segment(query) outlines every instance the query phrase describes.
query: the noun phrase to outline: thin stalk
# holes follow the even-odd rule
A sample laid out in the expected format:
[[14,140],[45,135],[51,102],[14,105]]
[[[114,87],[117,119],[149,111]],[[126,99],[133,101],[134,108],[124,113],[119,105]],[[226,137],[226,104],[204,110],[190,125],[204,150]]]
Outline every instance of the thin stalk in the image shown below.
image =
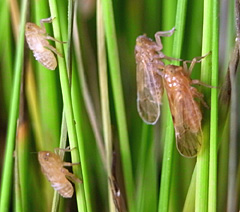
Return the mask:
[[2,1],[0,15],[0,31],[5,33],[1,33],[0,36],[1,54],[0,52],[1,60],[1,70],[2,68],[1,75],[1,84],[3,91],[3,104],[2,109],[4,106],[4,111],[6,111],[8,115],[9,113],[10,103],[10,99],[12,91],[13,75],[13,62],[14,58],[13,55],[12,48],[11,29],[10,31],[11,25],[9,9],[9,1]]
[[[168,211],[168,207],[170,194],[171,176],[172,172],[172,166],[173,156],[172,158],[173,152],[173,148],[175,148],[174,135],[174,129],[172,125],[171,125],[167,127],[166,132],[164,147],[163,157],[162,172],[161,178],[160,193],[158,209],[159,212],[164,211]],[[169,108],[168,107],[166,118],[167,116],[170,121],[171,119],[171,113]]]
[[[168,211],[170,195],[171,181],[172,170],[173,154],[173,148],[175,148],[174,135],[174,131],[173,126],[174,125],[170,124],[166,130],[165,142],[163,158],[162,174],[161,178],[160,197],[159,202],[158,211]],[[185,0],[183,1],[178,1],[176,15],[176,19],[175,23],[176,31],[174,34],[174,39],[173,43],[172,56],[176,58],[180,58],[183,40],[184,28],[185,19],[186,5],[187,1]],[[172,119],[170,109],[168,109],[167,112],[167,119],[172,121]]]
[[188,191],[185,202],[183,209],[183,212],[185,212],[194,211],[195,203],[195,195],[196,179],[196,165],[195,168],[193,172],[190,185]]
[[238,161],[237,162],[238,154],[238,140],[237,136],[238,126],[238,108],[237,101],[238,97],[237,82],[237,78],[233,70],[230,72],[231,88],[231,94],[230,115],[230,134],[229,151],[228,172],[228,186],[227,207],[227,211],[237,211],[237,198],[236,200],[237,192],[237,180],[236,182],[237,177],[237,173]]
[[14,204],[15,210],[16,211],[22,212],[23,211],[22,204],[21,192],[20,185],[19,168],[18,164],[19,164],[18,158],[19,159],[18,153],[18,149],[17,147],[15,148],[17,151],[15,151],[14,169],[14,188],[15,194],[14,198],[15,197],[14,201],[15,205]]
[[[72,150],[75,146],[78,149],[71,151],[72,161],[74,163],[79,163],[81,159],[82,173],[83,177],[84,185],[79,183],[75,184],[77,202],[78,206],[78,210],[83,211],[91,210],[90,198],[89,193],[89,179],[87,175],[86,158],[84,150],[83,138],[81,133],[77,134],[75,126],[78,127],[80,123],[75,123],[74,113],[73,109],[73,105],[71,99],[71,95],[66,66],[65,60],[58,55],[60,81],[62,90],[63,100],[65,112],[65,115],[67,123],[70,146]],[[61,40],[61,33],[59,20],[57,17],[59,17],[57,6],[57,2],[54,0],[50,0],[49,2],[51,14],[51,17],[56,17],[56,18],[53,22],[54,37],[59,40]],[[81,168],[78,166],[73,166],[73,171],[76,176],[81,176]],[[63,53],[63,49],[61,44],[56,43],[56,47]],[[84,199],[86,194],[86,200]],[[80,152],[80,157],[79,155]]]
[[116,114],[118,129],[120,140],[119,139],[120,145],[120,151],[122,163],[122,167],[126,192],[128,207],[130,212],[135,211],[134,190],[133,178],[132,169],[132,163],[129,145],[128,133],[127,126],[124,103],[122,84],[120,68],[118,51],[117,42],[117,38],[115,28],[113,9],[112,0],[103,0],[103,10],[104,24],[105,30],[109,61],[111,82],[112,86],[115,110]]
[[[211,108],[213,108],[213,110],[211,110],[210,119],[210,143],[209,176],[209,192],[208,207],[208,211],[217,211],[217,155],[218,139],[217,141],[218,135],[218,90],[216,89],[211,89]],[[218,62],[219,43],[218,16],[218,2],[217,0],[213,0],[213,21],[212,54],[212,68],[211,85],[217,87],[218,85],[218,69],[219,71]]]
[[[72,37],[73,25],[74,7],[75,1],[73,0],[69,0],[68,3],[68,34],[67,53],[66,61],[67,67],[67,69],[69,81],[70,88],[71,87],[72,75]],[[67,124],[65,115],[64,111],[64,107],[62,113],[61,131],[59,148],[66,148],[67,142]],[[52,206],[52,212],[56,212],[58,209],[60,197],[61,196],[57,193],[59,192],[54,191],[54,194]],[[61,159],[63,160],[64,156],[64,151],[60,151],[59,154]]]
[[25,120],[18,128],[17,145],[16,150],[17,154],[15,158],[17,159],[17,163],[19,176],[19,182],[21,193],[21,197],[20,195],[21,201],[21,207],[22,212],[29,211],[30,207],[29,206],[29,186],[28,188],[29,182],[29,172],[28,168],[29,162],[28,164],[29,158],[29,129],[28,124]]
[[[80,46],[80,39],[79,32],[77,24],[77,23],[78,22],[74,21],[74,44],[75,48],[76,56],[78,60],[78,66],[79,66],[78,70],[78,74],[81,86],[81,88],[83,95],[84,101],[89,118],[95,137],[102,161],[102,162],[104,166],[106,165],[105,154],[105,150],[103,144],[102,136],[100,132],[100,128],[97,122],[96,113],[94,109],[93,101],[92,100],[89,89],[87,85],[86,78],[84,72],[84,68]],[[76,17],[75,16],[75,19],[76,21]]]
[[136,174],[137,178],[136,195],[137,205],[137,211],[143,211],[144,200],[144,178],[146,169],[146,165],[148,154],[147,156],[149,145],[149,140],[153,140],[152,136],[151,138],[152,132],[151,127],[143,123],[142,126],[141,134],[141,138],[139,146],[140,151],[139,152],[139,157],[137,166],[137,170]]
[[237,211],[238,207],[237,196],[238,198],[238,182],[237,178],[238,174],[237,172],[238,164],[238,121],[238,91],[239,89],[237,80],[238,78],[236,73],[237,73],[239,63],[240,41],[240,20],[239,22],[240,14],[240,2],[236,0],[235,3],[235,22],[236,32],[235,47],[230,61],[229,66],[228,72],[230,77],[231,92],[230,111],[230,132],[229,151],[228,172],[228,176],[227,207],[227,211]]
[[[60,118],[61,104],[59,100],[58,90],[59,86],[57,75],[57,71],[51,71],[42,66],[42,65],[34,59],[34,64],[33,68],[34,74],[36,70],[37,94],[37,103],[39,103],[40,121],[42,133],[42,139],[40,142],[44,145],[38,144],[39,140],[36,139],[37,147],[41,147],[44,149],[36,149],[39,150],[52,150],[57,147],[59,143],[60,129]],[[39,26],[41,18],[42,19],[50,17],[49,10],[48,0],[41,0],[43,1],[33,2],[32,6],[34,13],[34,21],[29,21],[35,23]],[[51,24],[43,24],[46,28],[48,34],[52,35],[52,29]],[[47,201],[49,201],[51,197],[51,193],[47,191],[46,197],[47,195]],[[28,51],[29,55],[33,55],[31,51]]]
[[103,134],[105,146],[106,156],[106,160],[103,162],[106,162],[106,165],[108,180],[109,211],[115,211],[115,209],[112,192],[111,188],[112,172],[112,153],[113,155],[112,148],[113,150],[112,143],[111,120],[109,105],[108,82],[107,68],[106,57],[105,38],[103,18],[102,7],[102,1],[98,0],[97,3],[97,34],[98,56],[98,60],[99,78],[101,106],[102,115],[103,129]]
[[[60,121],[60,115],[61,103],[59,100],[58,87],[59,89],[58,74],[56,71],[51,71],[42,66],[39,62],[34,59],[33,58],[31,72],[30,74],[32,78],[35,73],[36,79],[36,85],[33,84],[35,81],[29,82],[32,87],[27,89],[29,93],[29,89],[32,95],[36,95],[31,103],[30,107],[31,107],[30,111],[37,112],[33,114],[32,119],[33,121],[37,121],[35,127],[34,125],[35,140],[37,151],[49,150],[52,151],[57,147],[59,143]],[[38,25],[40,24],[40,20],[46,18],[50,17],[48,0],[42,0],[38,2],[34,1],[30,4],[32,13],[33,20],[28,20],[29,22],[33,22]],[[44,178],[43,184],[41,188],[44,193],[44,199],[45,207],[49,207],[51,203],[51,199],[53,194],[53,190],[50,186],[44,175],[41,176]],[[48,34],[52,36],[52,24],[44,24],[45,27]],[[32,55],[32,51],[28,51],[29,56]],[[34,111],[34,108],[37,104],[36,111]],[[36,87],[36,91],[34,88]]]
[[1,185],[0,207],[0,211],[9,211],[10,206],[9,206],[12,183],[13,163],[13,155],[16,133],[17,122],[19,111],[19,103],[20,89],[22,74],[23,64],[24,42],[24,29],[26,20],[27,8],[27,0],[23,0],[22,3],[20,27],[19,35],[19,39],[17,45],[16,54],[16,58],[14,70],[15,75],[14,76],[14,80],[12,97],[9,116],[7,133],[6,146],[4,160]]
[[41,123],[40,112],[39,103],[37,97],[37,93],[36,82],[34,76],[32,67],[29,60],[27,61],[26,80],[26,96],[31,120],[34,124],[33,127],[33,131],[35,136],[35,140],[37,148],[37,149],[42,150],[44,149],[44,145],[43,132]]
[[[209,131],[210,127],[209,122],[209,111],[205,110],[203,120],[204,120],[203,125],[203,138],[202,149],[200,153],[197,158],[197,162],[196,187],[195,212],[202,212],[207,211],[208,207],[208,189],[209,183],[208,185],[209,175]],[[203,55],[212,50],[212,20],[213,22],[212,15],[212,1],[206,0],[204,2],[203,36],[202,45],[202,55]],[[211,56],[209,56],[203,60],[201,66],[201,81],[207,84],[211,83],[210,82],[211,76]],[[205,99],[210,99],[210,91],[208,87],[208,92],[204,92]],[[203,91],[207,90],[205,87]]]

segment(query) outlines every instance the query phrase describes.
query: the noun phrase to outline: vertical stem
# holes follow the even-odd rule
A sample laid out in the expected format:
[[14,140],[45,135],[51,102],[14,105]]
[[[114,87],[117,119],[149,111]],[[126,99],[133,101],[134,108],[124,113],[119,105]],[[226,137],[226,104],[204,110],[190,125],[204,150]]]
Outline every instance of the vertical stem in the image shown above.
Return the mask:
[[114,17],[112,4],[112,0],[103,0],[103,9],[104,25],[105,29],[108,54],[110,69],[110,74],[111,78],[115,109],[117,120],[119,136],[120,136],[120,150],[122,162],[123,173],[125,186],[126,190],[128,207],[130,212],[135,211],[135,204],[133,195],[134,193],[134,188],[132,170],[132,164],[130,151],[126,118],[124,104],[123,92],[121,81],[121,77],[119,59],[117,43],[117,39],[115,29]]
[[[202,149],[200,153],[197,158],[197,164],[196,187],[196,196],[195,203],[196,201],[195,210],[197,212],[202,212],[207,211],[208,207],[208,188],[209,182],[208,184],[209,176],[209,132],[210,128],[209,121],[209,115],[210,117],[209,111],[205,110],[203,120],[202,124],[203,126],[203,136]],[[204,10],[203,31],[202,52],[202,56],[203,55],[212,50],[212,0],[204,0]],[[209,84],[211,77],[211,56],[205,58],[202,62],[201,70],[201,80],[205,83]],[[210,99],[210,92],[203,92],[206,99]]]
[[[210,125],[211,123],[210,132],[210,154],[209,179],[209,192],[208,207],[208,211],[217,211],[217,152],[218,118],[218,90],[216,89],[211,89],[211,108],[214,108],[214,110],[211,110],[210,119]],[[212,46],[212,76],[211,78],[212,86],[218,86],[218,55],[219,47],[218,49],[219,44],[218,15],[218,2],[217,0],[213,0],[213,23]]]

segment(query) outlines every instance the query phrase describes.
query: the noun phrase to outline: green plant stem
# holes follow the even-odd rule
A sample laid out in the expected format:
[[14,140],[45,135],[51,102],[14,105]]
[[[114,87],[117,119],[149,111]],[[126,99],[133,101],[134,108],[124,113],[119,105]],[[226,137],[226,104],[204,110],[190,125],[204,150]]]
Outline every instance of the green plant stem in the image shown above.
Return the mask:
[[5,107],[4,108],[4,109],[9,115],[10,99],[12,91],[13,75],[13,61],[14,59],[12,49],[11,28],[11,24],[10,11],[9,6],[10,8],[10,1],[2,1],[2,3],[0,6],[0,31],[5,33],[0,33],[0,44],[2,48],[0,55],[2,59],[1,62],[2,63],[1,80],[4,98],[3,99],[3,105],[1,108]]
[[112,171],[112,166],[114,166],[112,163],[113,146],[112,141],[111,123],[111,119],[109,105],[108,82],[107,67],[107,63],[105,41],[104,24],[103,19],[102,2],[103,1],[99,0],[97,2],[97,33],[98,55],[98,61],[99,79],[101,107],[102,114],[103,130],[103,136],[105,145],[106,155],[106,160],[104,161],[106,164],[105,166],[107,170],[108,184],[108,191],[109,207],[109,211],[115,212],[113,211],[117,210],[115,208],[112,191],[111,186],[111,181],[113,180]]
[[74,28],[74,43],[76,56],[78,60],[78,74],[83,95],[85,105],[89,118],[92,128],[94,133],[101,158],[104,166],[106,165],[105,154],[105,150],[104,148],[102,136],[100,132],[99,126],[97,122],[97,118],[92,99],[90,93],[87,83],[87,81],[84,72],[84,68],[81,50],[80,47],[80,40],[77,23],[75,21]]
[[[165,142],[163,158],[162,174],[161,179],[160,196],[158,210],[160,212],[164,211],[168,211],[170,195],[171,182],[173,155],[173,148],[175,148],[174,136],[174,132],[173,125],[169,123],[169,124],[166,130]],[[174,34],[173,48],[172,52],[172,56],[176,58],[180,58],[183,40],[184,27],[185,19],[186,5],[187,1],[185,0],[183,1],[178,1],[176,15],[176,21],[175,26],[177,30]],[[167,120],[172,120],[170,109],[168,109],[167,112]],[[175,64],[179,64],[179,62],[175,62]]]
[[[40,119],[41,129],[37,130],[43,134],[41,136],[42,140],[40,141],[43,145],[38,144],[39,140],[36,140],[38,147],[42,147],[44,149],[37,149],[40,150],[52,150],[58,146],[59,142],[60,130],[60,126],[59,124],[61,119],[60,117],[61,105],[58,99],[58,92],[59,84],[57,78],[57,74],[55,71],[51,71],[42,66],[38,61],[34,60],[34,67],[33,71],[37,73],[36,76],[37,80],[37,101],[39,104]],[[47,0],[43,0],[38,2],[34,1],[34,4],[31,5],[34,10],[34,21],[38,25],[40,24],[40,20],[49,17],[49,6]],[[46,28],[48,34],[52,35],[52,29],[51,24],[43,24]],[[50,200],[51,193],[47,192],[47,201]],[[32,53],[31,51],[27,52],[31,55]]]
[[[167,127],[166,131],[164,147],[163,159],[162,172],[161,178],[160,195],[159,203],[158,207],[158,211],[160,212],[162,211],[166,212],[168,211],[168,207],[170,194],[171,176],[172,170],[172,166],[173,156],[172,158],[173,153],[173,149],[175,145],[174,138],[174,129],[172,125],[171,125]],[[171,115],[170,108],[169,110],[168,108],[166,117],[168,117],[168,119],[171,119]]]
[[122,89],[120,69],[118,50],[117,43],[117,39],[115,29],[114,17],[112,4],[112,0],[102,0],[103,6],[104,25],[105,29],[108,54],[110,69],[110,74],[112,86],[114,102],[115,110],[117,119],[118,129],[120,140],[120,151],[121,155],[123,172],[125,187],[126,188],[127,202],[129,210],[131,212],[135,211],[136,206],[134,200],[134,188],[132,170],[132,163],[130,151],[126,118],[124,105],[124,101]]
[[144,178],[146,169],[146,165],[148,154],[147,156],[149,145],[149,140],[152,140],[151,136],[152,132],[152,128],[144,123],[142,125],[142,133],[140,142],[139,147],[140,145],[139,157],[137,166],[137,170],[136,174],[137,178],[136,195],[137,205],[137,211],[143,211],[144,191]]
[[[81,158],[81,162],[83,178],[84,185],[79,183],[75,183],[77,203],[78,205],[78,210],[83,211],[91,211],[91,208],[89,192],[89,179],[87,175],[86,158],[85,156],[83,140],[81,132],[77,134],[75,126],[81,128],[79,125],[81,124],[76,121],[76,124],[75,121],[73,108],[73,104],[71,100],[70,88],[67,71],[66,67],[65,60],[58,55],[60,81],[62,90],[63,99],[66,119],[67,123],[69,139],[71,149],[80,146],[75,150],[71,151],[72,161],[74,163],[79,163]],[[61,40],[61,35],[59,19],[57,17],[59,17],[57,6],[57,2],[54,0],[50,0],[49,2],[51,14],[51,17],[56,17],[56,18],[53,22],[54,36],[56,39]],[[81,176],[81,170],[79,166],[73,166],[73,171],[76,176]],[[61,44],[56,43],[56,47],[63,53],[63,49]],[[86,200],[84,199],[86,194]],[[80,151],[80,156],[78,155]]]
[[196,179],[196,166],[195,166],[192,176],[190,185],[188,191],[185,202],[184,206],[183,211],[184,212],[194,211],[195,203],[195,195]]
[[25,211],[29,211],[29,191],[28,187],[29,177],[28,168],[29,162],[28,164],[29,158],[29,128],[27,122],[23,122],[19,127],[18,131],[18,135],[17,142],[18,142],[17,147],[18,161],[18,167],[19,179],[21,194],[20,198],[21,198],[22,211],[25,212]]
[[10,196],[12,185],[13,162],[13,155],[16,133],[17,122],[19,111],[19,102],[20,90],[22,74],[23,64],[24,42],[24,29],[26,20],[27,8],[27,0],[23,0],[22,2],[21,17],[19,37],[16,53],[16,58],[14,70],[15,76],[14,74],[14,79],[13,90],[10,108],[10,112],[9,116],[7,134],[5,154],[4,161],[2,176],[1,186],[0,207],[0,211],[9,211],[9,206]]
[[[207,211],[208,207],[208,180],[209,174],[209,127],[210,129],[209,122],[209,111],[205,110],[203,121],[203,138],[202,149],[200,153],[197,158],[197,162],[196,187],[195,212],[202,212]],[[212,44],[212,0],[205,0],[204,3],[203,37],[202,46],[202,56],[212,49],[211,43]],[[202,61],[201,72],[201,79],[204,83],[209,84],[211,77],[211,55]],[[206,99],[210,99],[210,92],[208,89],[208,92],[203,92]]]
[[[67,51],[67,55],[66,59],[68,76],[70,86],[71,88],[72,74],[72,37],[73,25],[74,5],[75,1],[73,0],[69,0],[68,3],[68,36]],[[62,113],[61,132],[59,148],[66,148],[67,140],[67,124],[64,109],[64,107]],[[57,212],[59,204],[60,196],[57,191],[54,191],[54,195],[53,200],[51,212]],[[63,160],[64,158],[64,151],[60,151],[59,154],[61,159]]]
[[[217,140],[218,136],[218,90],[216,89],[211,89],[211,108],[215,108],[211,110],[210,121],[210,153],[209,180],[209,188],[208,211],[217,211],[217,150],[218,144]],[[218,85],[218,69],[219,71],[218,62],[219,43],[218,16],[218,2],[217,0],[213,0],[213,25],[212,54],[212,70],[211,85],[217,87]]]

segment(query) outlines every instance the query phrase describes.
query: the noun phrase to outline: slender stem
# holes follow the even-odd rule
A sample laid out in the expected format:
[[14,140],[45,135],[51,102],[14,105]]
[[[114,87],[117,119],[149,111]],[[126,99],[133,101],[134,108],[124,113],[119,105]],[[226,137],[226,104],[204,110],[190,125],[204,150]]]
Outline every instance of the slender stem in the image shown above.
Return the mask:
[[[204,112],[204,116],[202,124],[203,126],[203,137],[202,148],[200,153],[197,158],[197,163],[196,186],[196,196],[195,203],[196,201],[195,210],[197,212],[202,212],[207,211],[208,207],[208,202],[209,170],[209,129],[210,131],[209,116],[210,116],[209,111],[205,110]],[[202,52],[202,56],[212,50],[212,20],[213,22],[212,15],[212,0],[204,0],[204,6],[203,29]],[[202,61],[201,72],[201,79],[204,83],[209,84],[211,77],[211,57],[207,57]],[[210,89],[205,93],[206,89],[204,89],[203,92],[206,100],[210,98]]]
[[[162,172],[161,180],[160,195],[158,210],[159,212],[162,211],[168,211],[170,195],[171,183],[171,179],[173,163],[173,148],[175,148],[174,135],[174,129],[172,124],[169,124],[169,125],[166,130],[165,142],[163,159]],[[184,30],[184,29],[186,6],[187,1],[186,0],[182,1],[178,1],[177,6],[176,18],[175,23],[176,31],[174,34],[174,38],[172,50],[172,56],[175,58],[180,58],[180,57],[182,46]],[[167,116],[167,120],[172,120],[170,109],[168,107],[166,118]],[[175,64],[179,64],[179,61],[175,61]]]
[[12,95],[12,98],[10,106],[10,113],[8,123],[5,154],[4,161],[2,176],[1,186],[0,207],[0,211],[9,211],[10,206],[9,204],[10,200],[11,188],[12,184],[13,164],[13,155],[16,133],[17,122],[19,111],[19,103],[20,89],[22,76],[23,64],[24,42],[24,31],[26,19],[27,9],[27,0],[22,1],[21,18],[20,24],[19,39],[17,45],[16,54],[16,58],[14,70],[15,75],[14,76]]
[[[79,163],[81,159],[81,166],[74,166],[73,171],[76,176],[81,177],[81,169],[82,167],[82,172],[84,184],[77,183],[75,184],[78,209],[82,211],[91,211],[91,207],[89,191],[89,181],[86,164],[86,159],[83,140],[81,132],[77,134],[76,127],[80,127],[81,128],[80,123],[75,122],[74,114],[76,115],[73,108],[73,104],[71,99],[71,95],[69,82],[68,77],[65,60],[58,55],[59,69],[59,74],[62,91],[63,100],[68,131],[70,147],[72,148],[76,147],[76,149],[71,152],[72,160],[75,163]],[[53,26],[54,36],[56,39],[61,40],[61,33],[59,20],[59,16],[57,8],[57,2],[54,0],[49,0],[50,9],[51,13],[51,17],[56,17],[53,22]],[[62,54],[63,52],[62,44],[56,43],[56,47]]]
[[[210,121],[210,156],[209,163],[210,161],[209,172],[209,192],[208,207],[208,211],[217,211],[217,149],[218,145],[217,140],[218,136],[218,93],[217,89],[211,89],[211,108],[214,108],[214,110],[211,110]],[[213,21],[212,54],[212,84],[210,85],[217,87],[218,85],[218,69],[219,71],[218,62],[219,43],[218,16],[218,2],[217,0],[213,0]]]
[[127,126],[124,103],[122,84],[120,68],[118,51],[117,42],[117,35],[116,37],[114,18],[112,2],[111,0],[102,0],[103,6],[104,25],[105,29],[108,54],[110,69],[110,74],[112,85],[114,103],[117,121],[118,127],[118,131],[120,139],[120,151],[121,155],[123,172],[124,180],[126,191],[128,207],[130,212],[136,211],[135,210],[134,193],[134,189],[132,169],[132,163],[129,145],[128,133]]

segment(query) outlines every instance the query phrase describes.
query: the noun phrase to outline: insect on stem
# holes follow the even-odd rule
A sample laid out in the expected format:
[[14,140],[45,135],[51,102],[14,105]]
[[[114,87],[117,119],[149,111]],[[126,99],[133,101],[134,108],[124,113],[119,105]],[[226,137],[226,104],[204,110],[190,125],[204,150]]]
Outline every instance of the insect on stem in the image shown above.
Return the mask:
[[[68,181],[70,180],[73,182],[77,183],[81,183],[82,181],[73,174],[67,170],[64,166],[68,166],[79,165],[79,164],[67,162],[62,161],[59,155],[49,151],[42,151],[38,152],[38,159],[41,166],[41,169],[43,173],[47,178],[53,188],[62,196],[66,198],[71,198],[73,194],[74,190],[72,184]],[[72,151],[69,149],[59,149],[61,150],[68,151]]]
[[[166,37],[170,36],[175,32],[175,27],[170,30],[157,32],[155,35],[156,42],[153,41],[145,35],[140,36],[136,38],[135,54],[137,69],[137,106],[140,117],[148,124],[154,124],[158,121],[160,114],[161,97],[165,88],[167,94],[173,122],[174,125],[177,148],[180,154],[186,157],[195,157],[200,152],[203,138],[201,126],[202,114],[199,104],[196,100],[196,97],[206,107],[208,107],[203,98],[203,94],[199,92],[196,88],[191,86],[193,84],[198,84],[213,88],[197,80],[191,80],[190,77],[192,71],[196,63],[199,63],[212,52],[210,52],[200,57],[196,57],[189,61],[184,61],[183,66],[167,65],[166,67],[162,59],[182,61],[184,60],[168,57],[162,53],[163,46],[161,40],[162,36]],[[188,69],[187,63],[191,63]]]
[[62,43],[66,43],[61,41],[60,41],[48,35],[47,36],[46,29],[43,23],[51,23],[53,19],[53,18],[49,17],[51,18],[41,19],[40,22],[41,27],[40,27],[33,23],[27,22],[25,28],[25,34],[26,40],[30,49],[32,50],[35,58],[37,60],[44,66],[48,69],[53,70],[55,70],[57,66],[57,61],[53,53],[51,52],[53,52],[61,57],[63,57],[61,53],[57,51],[57,49],[49,44],[48,40],[56,41],[57,42]]
[[144,35],[137,37],[136,41],[135,52],[135,56],[137,68],[137,105],[140,116],[146,124],[154,124],[158,121],[160,114],[160,108],[163,91],[161,72],[159,72],[159,67],[162,67],[163,70],[165,66],[163,61],[163,59],[180,61],[182,60],[166,56],[162,51],[163,47],[161,40],[161,37],[168,37],[172,35],[175,30],[175,26],[171,30],[167,31],[158,31],[155,35],[156,42]]

